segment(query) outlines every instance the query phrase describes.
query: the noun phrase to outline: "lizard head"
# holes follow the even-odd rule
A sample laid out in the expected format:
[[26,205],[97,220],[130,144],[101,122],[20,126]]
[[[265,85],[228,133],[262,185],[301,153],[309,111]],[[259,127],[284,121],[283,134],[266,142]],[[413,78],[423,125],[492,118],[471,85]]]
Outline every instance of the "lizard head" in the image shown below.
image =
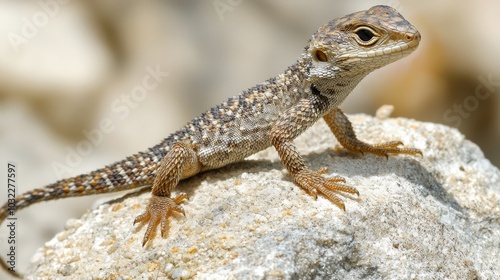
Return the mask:
[[420,33],[393,8],[386,6],[375,6],[367,10],[354,13],[332,21],[322,26],[313,36],[306,50],[311,60],[309,78],[313,84],[327,86],[328,80],[332,81],[334,77],[338,81],[344,78],[348,80],[360,80],[369,73],[376,69],[407,56],[417,48],[421,38]]

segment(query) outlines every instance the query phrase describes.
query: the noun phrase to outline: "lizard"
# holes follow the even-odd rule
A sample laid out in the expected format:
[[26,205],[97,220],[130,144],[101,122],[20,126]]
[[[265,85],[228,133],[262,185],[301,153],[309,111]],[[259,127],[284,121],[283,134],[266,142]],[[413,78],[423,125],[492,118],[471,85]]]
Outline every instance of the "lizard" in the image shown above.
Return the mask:
[[[336,193],[346,193],[359,196],[358,190],[347,184],[345,179],[339,176],[325,177],[326,169],[314,171],[307,167],[293,142],[293,140],[322,117],[343,148],[359,154],[369,153],[387,157],[391,154],[423,155],[419,149],[404,147],[402,142],[394,141],[378,144],[369,144],[358,139],[350,122],[339,106],[362,79],[374,70],[398,60],[410,54],[418,47],[421,37],[417,29],[392,7],[380,5],[335,19],[322,26],[315,32],[297,61],[282,73],[235,96],[203,113],[153,147],[129,156],[122,160],[85,174],[61,180],[43,187],[26,192],[15,199],[15,211],[39,202],[63,198],[121,191],[151,185],[151,197],[144,212],[135,218],[133,222],[147,224],[141,246],[152,241],[159,226],[163,238],[167,235],[169,219],[175,212],[185,214],[180,203],[188,197],[183,192],[173,198],[172,191],[180,181],[205,171],[219,168],[239,161],[270,146],[274,146],[282,162],[295,183],[316,199],[320,193],[345,212],[345,204]],[[12,210],[7,203],[0,208],[0,224],[10,215]],[[8,265],[1,259],[2,267],[14,275],[19,276],[17,272],[8,269]]]

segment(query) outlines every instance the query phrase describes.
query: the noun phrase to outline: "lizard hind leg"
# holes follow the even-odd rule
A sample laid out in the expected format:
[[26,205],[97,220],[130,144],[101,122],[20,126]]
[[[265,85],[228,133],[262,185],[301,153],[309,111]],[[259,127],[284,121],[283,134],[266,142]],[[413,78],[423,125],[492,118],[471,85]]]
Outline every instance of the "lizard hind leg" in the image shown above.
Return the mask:
[[180,142],[173,144],[170,150],[163,159],[158,167],[152,188],[152,195],[145,212],[135,218],[134,223],[149,223],[145,233],[142,244],[143,246],[149,241],[154,239],[155,233],[158,225],[161,225],[161,233],[164,238],[168,230],[168,218],[175,212],[180,213],[184,215],[185,213],[182,207],[177,205],[188,196],[184,193],[180,193],[176,198],[171,198],[171,192],[178,183],[180,179],[186,178],[194,175],[199,172],[201,167],[195,150],[190,145]]

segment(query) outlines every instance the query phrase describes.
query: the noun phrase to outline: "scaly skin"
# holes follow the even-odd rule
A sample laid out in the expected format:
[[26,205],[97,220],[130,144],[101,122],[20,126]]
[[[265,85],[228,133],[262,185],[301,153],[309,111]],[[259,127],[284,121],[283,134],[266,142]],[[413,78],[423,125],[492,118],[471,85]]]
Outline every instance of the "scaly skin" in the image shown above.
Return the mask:
[[[276,148],[282,161],[296,184],[315,197],[320,193],[345,211],[344,203],[334,192],[360,193],[346,184],[342,177],[323,178],[324,169],[314,173],[307,166],[291,141],[323,117],[338,140],[345,148],[358,153],[371,153],[386,157],[390,154],[422,154],[419,150],[411,148],[400,148],[401,143],[397,141],[373,145],[358,140],[348,119],[338,107],[358,83],[368,74],[374,70],[404,57],[416,49],[420,40],[419,32],[394,9],[386,6],[375,6],[368,10],[354,13],[327,23],[315,33],[298,61],[281,74],[247,90],[202,114],[152,148],[90,173],[62,180],[43,188],[30,191],[16,198],[17,210],[38,202],[62,198],[126,190],[152,184],[152,197],[144,213],[136,218],[134,222],[149,223],[143,240],[143,245],[151,239],[159,224],[164,237],[168,227],[168,219],[172,212],[185,213],[178,204],[187,196],[183,194],[171,199],[171,193],[180,180],[204,171],[221,167],[241,160],[272,145]],[[0,210],[0,222],[4,221],[9,214],[6,203]],[[8,267],[2,259],[3,268]]]

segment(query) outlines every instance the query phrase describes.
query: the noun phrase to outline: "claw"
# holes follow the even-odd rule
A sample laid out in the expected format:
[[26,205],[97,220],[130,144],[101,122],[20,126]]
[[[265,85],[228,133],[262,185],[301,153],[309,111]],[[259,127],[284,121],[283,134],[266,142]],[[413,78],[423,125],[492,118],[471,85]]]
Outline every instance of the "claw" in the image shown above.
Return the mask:
[[316,189],[306,189],[306,192],[310,195],[311,195],[316,201],[318,197]]
[[183,208],[180,206],[175,206],[173,210],[176,212],[180,213],[184,216],[185,216],[185,212]]
[[345,206],[343,202],[339,201],[339,203],[336,203],[334,202],[341,210],[345,212],[346,211]]
[[173,199],[176,204],[178,204],[184,200],[184,199],[188,199],[188,195],[185,193],[180,193]]
[[417,155],[421,155],[419,156],[423,157],[423,153],[419,149],[411,148],[408,148],[404,149],[406,154]]
[[149,220],[149,217],[146,218],[147,215],[148,217],[148,213],[144,213],[138,216],[134,219],[133,225],[137,225],[136,224],[143,221],[144,220]]

